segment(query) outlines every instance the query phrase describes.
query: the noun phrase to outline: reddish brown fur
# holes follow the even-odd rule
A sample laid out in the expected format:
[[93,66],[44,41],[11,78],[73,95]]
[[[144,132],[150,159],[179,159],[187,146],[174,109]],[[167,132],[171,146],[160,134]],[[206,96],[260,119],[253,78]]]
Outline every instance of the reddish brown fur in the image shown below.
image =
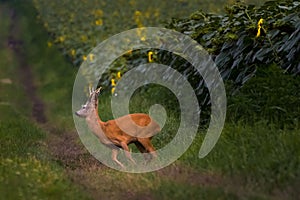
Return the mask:
[[[85,106],[80,110],[75,113],[79,116],[86,118],[87,123],[92,132],[99,138],[100,142],[106,145],[112,149],[112,159],[123,168],[125,166],[119,161],[117,159],[118,148],[116,146],[125,150],[125,154],[128,159],[134,163],[135,163],[130,154],[128,146],[130,143],[134,143],[137,147],[141,153],[150,153],[151,157],[156,157],[155,149],[151,142],[152,137],[160,131],[160,127],[149,115],[141,113],[130,114],[116,119],[105,122],[101,121],[98,114],[98,95],[100,91],[99,89],[90,93],[90,97],[88,101]],[[121,130],[120,127],[125,127],[125,131]]]

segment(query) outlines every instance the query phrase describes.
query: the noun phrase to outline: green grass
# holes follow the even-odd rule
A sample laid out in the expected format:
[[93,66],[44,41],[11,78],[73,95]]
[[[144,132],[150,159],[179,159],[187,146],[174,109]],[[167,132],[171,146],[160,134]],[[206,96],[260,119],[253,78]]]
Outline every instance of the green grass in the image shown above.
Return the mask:
[[[45,29],[52,34],[52,38],[47,40],[63,49],[63,52],[74,64],[79,65],[83,59],[95,45],[113,35],[129,29],[140,27],[146,27],[161,26],[172,18],[186,17],[199,8],[205,11],[216,12],[222,12],[222,7],[228,3],[232,3],[232,0],[217,0],[213,1],[209,0],[183,0],[163,1],[153,0],[149,2],[133,0],[129,1],[119,0],[113,2],[105,0],[88,0],[88,1],[74,0],[54,1],[48,2],[41,0],[32,0],[33,4],[39,12],[38,18]],[[252,0],[245,0],[248,2],[260,4],[262,1]]]
[[211,153],[205,159],[196,159],[202,140],[203,136],[199,136],[192,146],[190,150],[182,157],[182,161],[201,170],[202,169],[219,172],[233,176],[240,176],[246,181],[259,183],[262,188],[269,189],[277,187],[284,187],[297,181],[299,181],[299,171],[300,161],[299,157],[300,153],[300,144],[299,130],[278,130],[274,125],[269,125],[263,121],[258,121],[253,125],[249,125],[240,123],[236,124],[226,124],[220,139]]
[[79,190],[71,186],[71,182],[67,182],[62,170],[57,167],[58,166],[53,166],[49,163],[43,161],[33,156],[29,155],[27,156],[1,159],[1,164],[0,168],[1,180],[0,191],[3,199],[87,199],[77,191]]
[[[283,73],[285,72],[276,65],[272,65],[268,67],[262,66],[257,69],[256,75],[247,82],[240,91],[237,92],[235,96],[231,96],[228,100],[227,120],[230,122],[243,121],[249,124],[254,123],[259,120],[263,119],[275,125],[280,129],[288,128],[289,129],[300,129],[300,120],[299,116],[300,110],[300,81],[299,76],[293,76]],[[229,89],[231,84],[226,84]]]
[[161,199],[166,200],[171,198],[174,199],[178,200],[187,199],[213,199],[228,200],[232,200],[239,199],[236,195],[228,192],[225,192],[223,188],[208,188],[194,185],[192,186],[180,183],[176,183],[171,181],[167,181],[155,190],[150,192],[153,194],[153,195],[155,199]]
[[[0,136],[1,140],[0,151],[0,188],[1,198],[10,200],[11,199],[87,199],[87,195],[82,193],[81,189],[74,185],[69,181],[62,168],[50,160],[48,155],[45,149],[44,140],[46,136],[44,132],[32,121],[28,119],[31,114],[31,104],[26,96],[23,86],[19,79],[18,64],[17,59],[11,50],[7,48],[5,40],[9,34],[9,4],[0,3],[0,36],[1,40],[0,47],[0,79],[9,79],[12,83],[0,83]],[[21,32],[24,34],[30,34],[30,32]]]
[[3,122],[2,120],[0,126],[1,130],[0,137],[6,142],[1,145],[0,149],[2,153],[2,157],[13,157],[16,155],[21,156],[25,156],[33,151],[37,149],[37,142],[42,139],[44,136],[43,132],[33,125],[32,123],[21,116],[17,115],[14,119],[10,118]]

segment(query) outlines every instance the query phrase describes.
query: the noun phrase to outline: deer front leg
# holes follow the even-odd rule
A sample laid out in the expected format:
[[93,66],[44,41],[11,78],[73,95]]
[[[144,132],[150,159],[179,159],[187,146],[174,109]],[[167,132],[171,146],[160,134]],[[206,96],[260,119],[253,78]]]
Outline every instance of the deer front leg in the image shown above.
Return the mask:
[[117,159],[118,152],[119,150],[114,148],[113,150],[112,148],[112,160],[117,163],[117,164],[121,166],[121,168],[125,168],[125,166],[119,161]]

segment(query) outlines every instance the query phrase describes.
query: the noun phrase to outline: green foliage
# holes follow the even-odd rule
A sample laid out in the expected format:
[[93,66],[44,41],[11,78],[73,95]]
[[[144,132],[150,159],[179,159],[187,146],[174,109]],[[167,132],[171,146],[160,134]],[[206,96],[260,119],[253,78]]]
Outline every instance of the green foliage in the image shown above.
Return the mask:
[[[253,5],[247,5],[239,2],[226,8],[226,13],[222,15],[207,14],[201,11],[196,12],[186,19],[175,19],[167,26],[190,36],[197,41],[215,57],[215,61],[224,79],[232,79],[238,84],[242,84],[248,80],[250,76],[254,74],[256,66],[267,65],[274,62],[287,71],[296,74],[300,74],[298,53],[299,55],[300,27],[299,19],[300,9],[300,2],[294,1],[270,1],[258,8]],[[258,26],[259,19],[263,19],[262,23]],[[257,35],[259,28],[261,33]]]
[[85,60],[88,53],[99,43],[113,35],[129,29],[148,26],[162,26],[162,23],[168,20],[172,17],[182,17],[188,15],[191,11],[195,11],[199,6],[207,10],[216,11],[220,10],[220,4],[224,4],[231,1],[227,0],[217,0],[218,4],[209,0],[179,0],[169,1],[151,0],[153,1],[121,0],[112,1],[104,0],[54,0],[50,2],[46,0],[32,0],[38,14],[37,18],[48,32],[51,37],[47,43],[50,47],[54,44],[60,48],[65,56],[67,56],[72,63],[78,66]]
[[[291,1],[269,1],[258,8],[253,5],[249,5],[238,2],[225,8],[226,13],[221,15],[211,14],[207,14],[202,11],[198,11],[192,14],[189,18],[183,19],[174,19],[167,27],[188,35],[194,39],[206,49],[212,56],[220,72],[222,77],[230,86],[227,87],[227,94],[232,95],[251,78],[255,75],[257,70],[268,68],[272,65],[280,66],[284,71],[279,72],[278,70],[274,69],[277,73],[270,72],[275,77],[268,76],[267,78],[274,79],[281,73],[295,74],[297,78],[300,73],[299,57],[300,51],[299,47],[300,37],[300,3]],[[154,60],[155,62],[171,66],[185,76],[194,88],[195,92],[198,96],[199,102],[203,110],[207,110],[210,103],[209,93],[205,83],[200,74],[195,70],[191,64],[181,57],[172,53],[163,50],[147,49],[131,52],[118,59],[112,65],[110,71],[105,74],[100,82],[101,85],[110,85],[109,80],[116,71],[122,71],[123,73],[141,64],[147,63],[147,52],[153,51],[155,56]],[[272,105],[274,110],[278,110],[280,106],[276,105]],[[276,84],[268,87],[273,87],[272,90],[276,90]],[[282,85],[281,88],[286,87]]]
[[[233,92],[238,88],[245,84],[245,82],[255,75],[257,68],[264,68],[275,63],[287,72],[295,74],[300,74],[299,56],[300,52],[299,46],[300,36],[300,3],[291,1],[270,1],[258,8],[253,5],[247,5],[239,2],[226,8],[226,13],[222,15],[208,14],[201,11],[196,12],[186,19],[175,19],[170,23],[168,27],[188,35],[200,43],[212,56],[224,80],[229,80],[232,84],[231,91],[228,91],[229,94]],[[196,89],[197,94],[202,96],[200,101],[203,106],[209,103],[207,90],[203,90],[205,87],[204,81],[198,78],[194,78],[193,84]],[[195,72],[188,63],[182,64],[179,62],[185,69],[183,73],[188,77],[195,77]],[[169,56],[166,60],[174,60],[179,59],[175,56]]]
[[[296,1],[269,1],[258,7],[239,2],[225,8],[225,14],[209,14],[200,10],[192,14],[189,18],[181,19],[174,19],[166,26],[190,36],[201,44],[212,56],[224,80],[229,80],[232,85],[229,94],[239,88],[254,75],[259,67],[264,67],[275,63],[289,73],[299,74],[300,70],[299,61],[299,45],[300,36],[299,13],[300,3]],[[89,1],[79,0],[75,3],[83,6],[75,6],[67,0],[63,1],[63,6],[54,0],[50,3],[40,0],[33,0],[34,4],[38,12],[38,18],[54,40],[48,42],[49,48],[54,42],[75,65],[79,65],[83,60],[88,59],[86,55],[90,49],[110,35],[119,32],[123,29],[153,25],[159,25],[161,20],[172,16],[166,12],[162,15],[162,10],[172,13],[168,3],[160,3],[159,8],[155,8],[156,2],[151,6],[133,1],[126,3],[120,1],[118,5],[111,6],[105,1]],[[210,101],[208,91],[203,80],[200,75],[188,62],[176,55],[160,50],[153,50],[155,54],[155,62],[173,66],[177,70],[186,76],[194,88],[199,99],[200,105],[204,108]],[[99,83],[103,86],[111,86],[110,81],[119,70],[122,74],[140,64],[148,62],[147,53],[151,49],[144,49],[126,54],[114,62],[109,70],[104,74]],[[194,6],[193,1],[186,4],[178,0],[178,5],[185,5],[187,9]],[[122,12],[118,13],[115,9],[122,4]],[[178,17],[186,14],[182,8]],[[127,21],[120,23],[121,18]],[[111,21],[111,14],[115,18]]]

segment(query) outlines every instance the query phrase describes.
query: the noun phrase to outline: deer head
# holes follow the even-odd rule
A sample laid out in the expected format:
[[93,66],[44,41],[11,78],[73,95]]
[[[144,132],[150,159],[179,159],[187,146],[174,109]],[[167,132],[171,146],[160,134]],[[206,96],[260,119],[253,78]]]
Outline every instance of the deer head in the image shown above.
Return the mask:
[[82,105],[81,109],[74,113],[80,117],[85,118],[94,113],[94,111],[98,109],[98,96],[100,93],[101,87],[95,90],[89,88],[89,97],[87,101],[84,105]]

